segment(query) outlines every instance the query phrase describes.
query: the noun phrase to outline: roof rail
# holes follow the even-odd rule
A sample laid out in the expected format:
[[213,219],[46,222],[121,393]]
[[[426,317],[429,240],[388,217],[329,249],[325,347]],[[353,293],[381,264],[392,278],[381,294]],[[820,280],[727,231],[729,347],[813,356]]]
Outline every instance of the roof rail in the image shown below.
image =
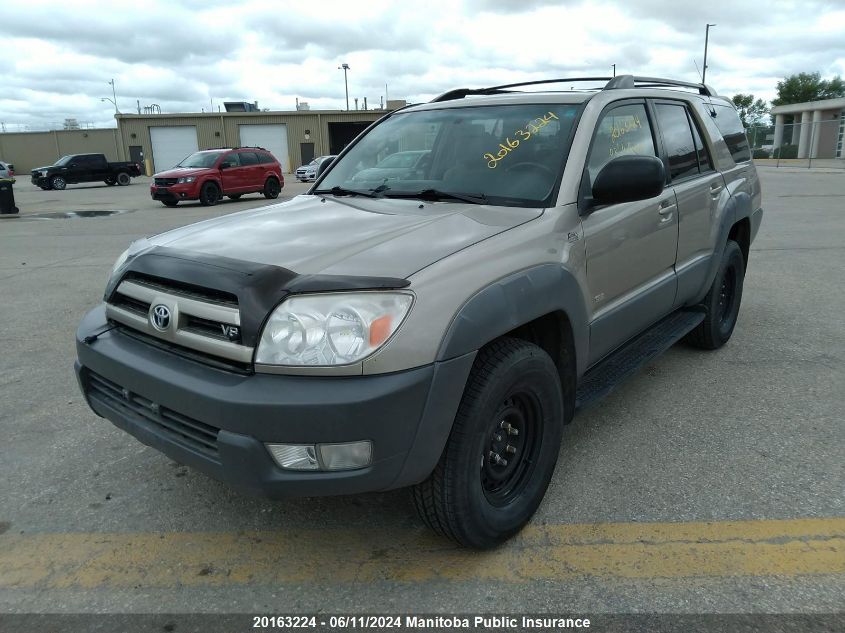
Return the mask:
[[637,87],[682,87],[696,89],[702,96],[718,96],[716,92],[708,85],[668,79],[627,75],[619,75],[614,77],[580,77],[549,79],[513,83],[477,89],[461,88],[450,90],[434,98],[431,102],[439,102],[460,99],[473,95],[487,95],[507,93],[513,88],[557,83],[578,82],[607,82],[602,90],[621,89],[631,89]]

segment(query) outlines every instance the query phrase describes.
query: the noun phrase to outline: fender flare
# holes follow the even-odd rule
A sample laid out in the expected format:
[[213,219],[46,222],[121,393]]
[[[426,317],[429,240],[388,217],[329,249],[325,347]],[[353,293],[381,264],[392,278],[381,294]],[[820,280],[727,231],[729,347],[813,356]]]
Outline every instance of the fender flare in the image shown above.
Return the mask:
[[438,350],[436,360],[441,361],[455,358],[479,349],[489,342],[526,323],[550,313],[561,311],[566,314],[571,325],[576,359],[577,375],[582,375],[586,368],[589,343],[589,328],[586,309],[581,288],[574,276],[560,264],[549,263],[519,271],[492,283],[472,296],[459,310],[451,322]]
[[743,219],[752,217],[752,203],[751,196],[744,192],[738,192],[733,194],[726,205],[719,228],[715,249],[709,265],[704,284],[692,304],[700,303],[704,298],[712,285],[719,268],[731,229],[735,224]]

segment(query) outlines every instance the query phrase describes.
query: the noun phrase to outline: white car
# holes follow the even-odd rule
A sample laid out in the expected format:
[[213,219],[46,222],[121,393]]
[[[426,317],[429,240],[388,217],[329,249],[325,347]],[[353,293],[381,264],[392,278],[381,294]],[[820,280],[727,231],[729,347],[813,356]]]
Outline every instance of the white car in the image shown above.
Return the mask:
[[1,161],[0,162],[0,178],[14,178],[14,165]]
[[316,158],[306,165],[301,166],[296,170],[295,175],[298,180],[302,182],[311,182],[315,181],[319,167],[324,161],[335,158],[335,155],[325,155]]

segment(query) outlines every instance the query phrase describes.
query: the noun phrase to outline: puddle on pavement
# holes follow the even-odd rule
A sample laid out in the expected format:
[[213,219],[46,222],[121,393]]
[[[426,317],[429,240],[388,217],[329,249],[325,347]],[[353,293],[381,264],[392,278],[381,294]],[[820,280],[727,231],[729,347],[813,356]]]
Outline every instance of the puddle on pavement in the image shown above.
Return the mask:
[[128,210],[82,210],[78,211],[52,212],[29,214],[16,214],[0,215],[0,218],[13,218],[33,220],[67,219],[82,218],[94,218],[125,214],[132,212]]

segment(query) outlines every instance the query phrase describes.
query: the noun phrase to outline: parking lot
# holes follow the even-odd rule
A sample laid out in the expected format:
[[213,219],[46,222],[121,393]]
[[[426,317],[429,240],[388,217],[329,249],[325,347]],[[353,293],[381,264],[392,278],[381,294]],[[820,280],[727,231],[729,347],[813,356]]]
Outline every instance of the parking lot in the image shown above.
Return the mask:
[[[845,581],[845,297],[841,287],[845,262],[845,179],[840,171],[760,167],[766,216],[751,253],[739,322],[731,342],[720,351],[708,353],[677,345],[566,428],[556,471],[545,500],[529,527],[506,546],[484,553],[461,550],[429,533],[418,520],[406,492],[272,502],[246,497],[147,448],[86,408],[72,371],[75,327],[87,309],[100,301],[112,263],[131,240],[208,218],[278,202],[307,190],[290,175],[279,201],[255,195],[209,207],[190,202],[171,210],[149,199],[148,179],[138,178],[129,187],[73,186],[64,191],[41,191],[20,178],[14,190],[21,217],[0,219],[0,432],[0,610],[15,612],[530,612],[604,613],[609,612],[830,612],[842,610]],[[89,217],[79,211],[121,211],[113,215]]]

